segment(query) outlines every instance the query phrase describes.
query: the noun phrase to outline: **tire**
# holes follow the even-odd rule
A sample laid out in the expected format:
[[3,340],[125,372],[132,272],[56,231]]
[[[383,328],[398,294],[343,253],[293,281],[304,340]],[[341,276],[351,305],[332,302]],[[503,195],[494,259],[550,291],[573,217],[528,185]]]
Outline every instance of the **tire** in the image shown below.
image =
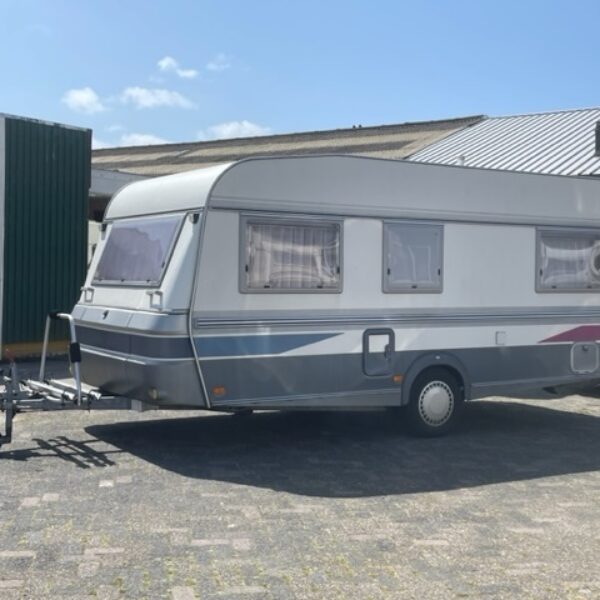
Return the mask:
[[462,387],[456,377],[445,368],[435,367],[424,371],[418,375],[411,387],[409,403],[405,408],[405,415],[409,430],[412,434],[424,437],[432,437],[444,435],[452,429],[460,419],[464,403],[464,395]]

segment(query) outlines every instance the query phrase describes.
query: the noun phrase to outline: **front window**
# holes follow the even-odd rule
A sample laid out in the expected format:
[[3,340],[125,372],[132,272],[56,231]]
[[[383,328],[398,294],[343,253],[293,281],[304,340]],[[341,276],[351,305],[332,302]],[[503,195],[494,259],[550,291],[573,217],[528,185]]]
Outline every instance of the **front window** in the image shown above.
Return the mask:
[[95,273],[93,281],[96,284],[122,284],[143,285],[147,287],[159,286],[183,219],[182,215],[170,216],[172,215],[115,221],[112,225]]

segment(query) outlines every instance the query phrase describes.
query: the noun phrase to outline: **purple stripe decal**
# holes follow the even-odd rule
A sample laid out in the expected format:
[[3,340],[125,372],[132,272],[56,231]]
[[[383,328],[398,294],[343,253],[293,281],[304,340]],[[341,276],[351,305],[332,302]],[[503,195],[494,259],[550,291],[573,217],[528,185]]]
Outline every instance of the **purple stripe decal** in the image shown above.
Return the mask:
[[543,340],[539,343],[558,342],[583,342],[588,341],[590,342],[600,340],[600,325],[583,325],[563,332]]

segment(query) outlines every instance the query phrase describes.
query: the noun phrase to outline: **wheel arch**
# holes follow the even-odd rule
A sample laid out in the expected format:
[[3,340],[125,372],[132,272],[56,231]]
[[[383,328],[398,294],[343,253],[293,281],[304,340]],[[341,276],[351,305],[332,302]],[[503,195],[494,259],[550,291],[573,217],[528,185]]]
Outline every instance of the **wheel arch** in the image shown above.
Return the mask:
[[455,376],[456,376],[463,389],[465,400],[469,400],[471,396],[471,381],[467,370],[463,363],[455,356],[449,353],[443,352],[431,352],[420,356],[412,362],[404,377],[402,385],[401,404],[406,406],[410,399],[410,390],[416,378],[424,371],[433,367],[446,369]]

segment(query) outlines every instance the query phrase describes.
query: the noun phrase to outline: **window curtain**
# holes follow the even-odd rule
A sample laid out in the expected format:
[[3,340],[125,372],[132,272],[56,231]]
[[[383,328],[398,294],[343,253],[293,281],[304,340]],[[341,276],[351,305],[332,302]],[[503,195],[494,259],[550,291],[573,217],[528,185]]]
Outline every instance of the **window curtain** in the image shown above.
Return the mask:
[[591,267],[595,245],[598,241],[594,238],[558,236],[542,236],[541,240],[540,257],[541,266],[540,282],[543,288],[578,288],[595,287],[600,285],[600,281],[593,273]]
[[247,280],[247,287],[254,289],[328,289],[337,288],[339,284],[339,228],[337,224],[316,226],[308,225],[292,225],[273,223],[248,223],[246,232]]

